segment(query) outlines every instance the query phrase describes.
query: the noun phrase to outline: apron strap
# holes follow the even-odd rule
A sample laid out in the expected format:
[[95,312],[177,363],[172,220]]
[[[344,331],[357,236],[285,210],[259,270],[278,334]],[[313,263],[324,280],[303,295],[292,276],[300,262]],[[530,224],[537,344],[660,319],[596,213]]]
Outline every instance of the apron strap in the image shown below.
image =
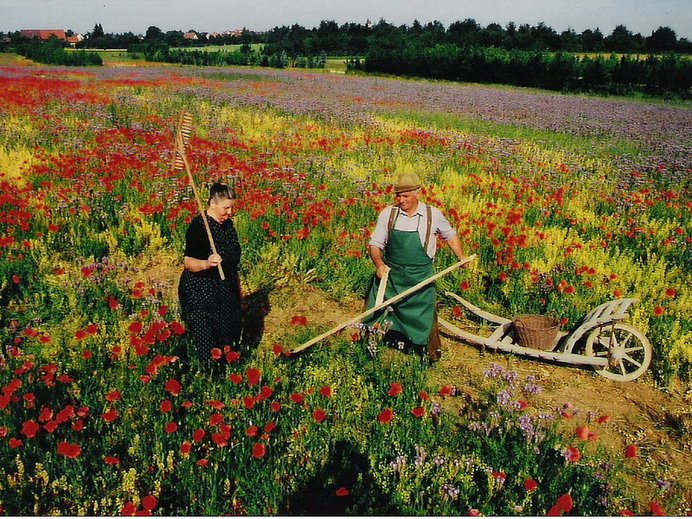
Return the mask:
[[399,206],[393,206],[391,210],[388,225],[388,234],[390,234],[395,225],[396,218],[398,217],[399,210]]
[[428,246],[431,233],[432,223],[432,212],[431,207],[430,205],[426,205],[427,211],[427,225],[425,242],[423,248],[427,255]]

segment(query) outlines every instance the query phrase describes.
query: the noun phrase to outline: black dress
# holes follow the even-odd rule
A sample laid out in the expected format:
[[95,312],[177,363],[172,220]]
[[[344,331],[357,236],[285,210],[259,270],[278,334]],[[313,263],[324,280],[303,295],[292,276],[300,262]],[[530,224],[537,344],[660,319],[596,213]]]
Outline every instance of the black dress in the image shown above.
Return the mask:
[[[178,292],[183,318],[196,347],[200,359],[204,364],[212,362],[211,352],[214,347],[223,350],[225,346],[235,347],[240,339],[241,325],[240,290],[238,284],[238,271],[241,254],[241,250],[236,231],[231,218],[222,223],[209,216],[207,218],[217,251],[223,260],[221,264],[223,269],[225,280],[221,280],[218,268],[211,268],[199,272],[183,271],[179,283]],[[186,233],[185,256],[205,260],[212,254],[211,248],[201,215],[197,215],[190,224]]]

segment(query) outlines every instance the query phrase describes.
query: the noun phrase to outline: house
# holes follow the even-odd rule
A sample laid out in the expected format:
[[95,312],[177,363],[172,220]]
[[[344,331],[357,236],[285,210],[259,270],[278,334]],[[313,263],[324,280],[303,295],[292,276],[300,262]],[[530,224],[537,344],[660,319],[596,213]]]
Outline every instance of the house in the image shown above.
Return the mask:
[[54,36],[61,40],[66,40],[65,30],[35,29],[22,29],[20,32],[22,37],[29,38],[38,38],[42,40],[48,40],[52,36]]
[[196,32],[192,31],[190,32],[188,32],[183,35],[183,38],[189,40],[198,40],[199,38]]
[[77,34],[73,36],[67,36],[66,39],[69,44],[73,47],[75,47],[77,43],[78,43],[84,40],[84,36],[80,34]]

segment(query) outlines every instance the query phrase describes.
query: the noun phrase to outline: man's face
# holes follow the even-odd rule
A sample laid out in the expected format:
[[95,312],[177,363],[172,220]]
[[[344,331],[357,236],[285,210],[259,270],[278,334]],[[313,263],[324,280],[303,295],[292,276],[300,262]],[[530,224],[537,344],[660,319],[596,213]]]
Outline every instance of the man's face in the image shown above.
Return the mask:
[[395,199],[397,204],[402,211],[407,212],[413,210],[417,207],[419,196],[419,190],[414,190],[395,194]]

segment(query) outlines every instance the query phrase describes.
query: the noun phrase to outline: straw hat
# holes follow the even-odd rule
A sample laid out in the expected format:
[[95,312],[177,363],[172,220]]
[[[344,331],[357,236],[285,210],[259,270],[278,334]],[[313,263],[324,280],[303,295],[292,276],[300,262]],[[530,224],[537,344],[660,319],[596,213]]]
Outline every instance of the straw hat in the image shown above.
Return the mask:
[[414,190],[420,188],[421,186],[419,177],[414,173],[403,173],[398,176],[398,178],[394,186],[394,190],[397,194]]

